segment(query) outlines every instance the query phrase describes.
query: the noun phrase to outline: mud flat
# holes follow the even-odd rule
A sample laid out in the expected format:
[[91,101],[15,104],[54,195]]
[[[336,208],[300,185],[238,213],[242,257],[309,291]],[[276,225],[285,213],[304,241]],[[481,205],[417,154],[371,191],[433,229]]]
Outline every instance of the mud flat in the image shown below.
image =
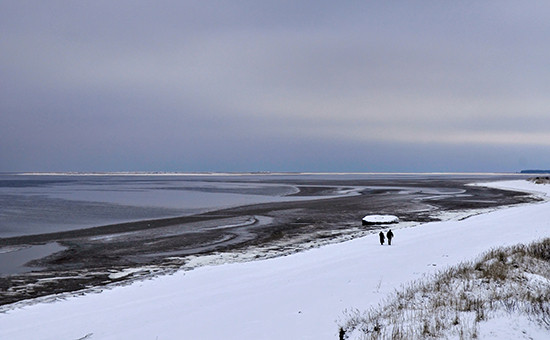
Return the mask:
[[[534,202],[536,198],[525,193],[466,185],[480,181],[480,177],[456,176],[452,178],[334,179],[277,179],[277,183],[286,183],[297,187],[301,190],[294,195],[303,196],[306,200],[248,205],[188,216],[124,223],[53,233],[0,239],[0,250],[21,249],[39,245],[56,244],[61,250],[24,264],[28,270],[24,272],[3,273],[0,277],[0,304],[3,305],[31,298],[116,284],[182,269],[191,269],[197,266],[222,262],[245,261],[282,255],[322,245],[356,238],[383,228],[378,225],[361,225],[362,217],[369,214],[389,214],[398,216],[400,222],[391,229],[417,226],[422,223],[448,218],[463,218],[480,212],[505,206]],[[483,178],[495,181],[498,177]]]

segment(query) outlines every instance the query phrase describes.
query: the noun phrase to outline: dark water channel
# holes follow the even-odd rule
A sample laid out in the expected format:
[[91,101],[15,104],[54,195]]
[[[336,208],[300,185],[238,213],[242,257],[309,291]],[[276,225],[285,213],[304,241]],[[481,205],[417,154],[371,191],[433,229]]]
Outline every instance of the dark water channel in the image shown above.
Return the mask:
[[35,245],[18,248],[9,248],[11,247],[0,248],[0,276],[18,274],[40,269],[39,267],[27,266],[26,265],[29,261],[36,260],[66,249],[66,248],[60,245],[56,241],[41,245]]

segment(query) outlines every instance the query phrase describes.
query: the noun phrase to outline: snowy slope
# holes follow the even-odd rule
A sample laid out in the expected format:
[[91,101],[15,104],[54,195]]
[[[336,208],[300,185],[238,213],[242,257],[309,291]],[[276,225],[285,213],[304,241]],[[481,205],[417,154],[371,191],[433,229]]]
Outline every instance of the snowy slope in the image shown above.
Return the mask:
[[[380,246],[377,234],[288,256],[266,260],[206,267],[105,290],[101,293],[87,294],[52,303],[41,303],[12,309],[0,315],[0,339],[261,339],[337,339],[337,321],[342,318],[344,310],[353,308],[364,309],[376,304],[402,284],[448,266],[473,258],[492,247],[530,242],[550,235],[550,202],[503,209],[469,218],[465,220],[430,223],[417,227],[403,229],[393,228],[395,236],[392,246]],[[524,181],[509,181],[491,185],[550,194],[550,186],[537,185]],[[533,338],[541,334],[540,329],[533,329]],[[492,324],[500,326],[509,324],[496,320]],[[491,329],[484,329],[484,334],[491,334]],[[498,334],[511,334],[500,329]]]

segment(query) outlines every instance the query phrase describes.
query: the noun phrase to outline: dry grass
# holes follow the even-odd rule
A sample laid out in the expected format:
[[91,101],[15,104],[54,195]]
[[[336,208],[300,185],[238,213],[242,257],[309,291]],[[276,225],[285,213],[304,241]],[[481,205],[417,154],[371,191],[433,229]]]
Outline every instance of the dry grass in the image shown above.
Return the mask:
[[537,176],[539,177],[530,178],[529,180],[536,184],[546,184],[550,183],[550,176]]
[[340,334],[345,339],[416,339],[445,338],[474,339],[478,337],[478,323],[491,318],[497,313],[520,314],[526,315],[532,320],[550,329],[550,238],[528,245],[521,245],[505,248],[494,249],[481,256],[477,261],[464,263],[440,272],[432,277],[410,283],[399,290],[392,297],[376,308],[361,312],[357,310],[346,311]]

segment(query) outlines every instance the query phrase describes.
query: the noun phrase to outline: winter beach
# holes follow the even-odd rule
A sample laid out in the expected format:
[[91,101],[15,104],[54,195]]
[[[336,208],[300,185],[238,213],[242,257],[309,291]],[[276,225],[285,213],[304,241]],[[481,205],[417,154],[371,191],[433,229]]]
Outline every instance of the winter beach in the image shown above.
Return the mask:
[[529,194],[468,185],[474,182],[497,180],[523,176],[510,174],[293,174],[161,174],[23,174],[3,177],[1,192],[3,211],[0,220],[0,305],[33,298],[148,277],[181,269],[187,270],[210,264],[250,261],[286,255],[327,244],[338,243],[375,232],[381,226],[365,224],[361,219],[367,214],[395,214],[399,216],[399,227],[413,226],[428,222],[468,216],[499,207],[534,201]]
[[[356,308],[362,310],[376,305],[395,292],[402,284],[467,260],[471,260],[490,248],[531,242],[548,236],[550,229],[550,202],[546,201],[500,209],[466,218],[424,223],[415,227],[392,227],[395,237],[392,246],[380,246],[377,234],[373,233],[350,241],[328,245],[286,256],[256,261],[206,266],[189,271],[180,271],[123,286],[115,286],[80,294],[66,294],[4,306],[0,319],[0,338],[13,339],[174,339],[178,338],[199,339],[338,339],[338,325],[345,317],[344,311]],[[516,322],[487,323],[487,327],[481,326],[480,338],[492,337],[515,339],[525,336],[544,340],[549,332],[541,326],[524,319]],[[550,193],[550,187],[521,180],[490,184],[495,187],[532,192],[545,197]]]
[[550,1],[446,1],[417,3],[408,1],[78,1],[0,0],[0,340],[182,340],[301,340],[550,339],[550,128],[549,101]]

